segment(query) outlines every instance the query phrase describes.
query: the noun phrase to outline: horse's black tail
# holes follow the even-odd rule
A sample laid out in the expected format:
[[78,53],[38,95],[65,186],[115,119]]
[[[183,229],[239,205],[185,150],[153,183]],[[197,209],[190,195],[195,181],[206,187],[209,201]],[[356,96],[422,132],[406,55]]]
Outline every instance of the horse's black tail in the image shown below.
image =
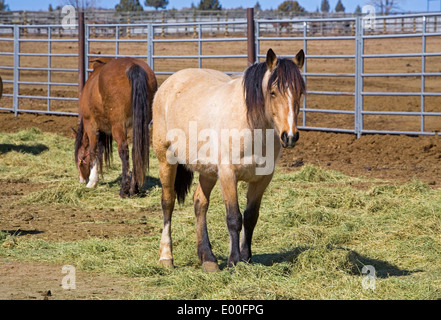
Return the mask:
[[148,97],[148,90],[147,85],[148,77],[146,71],[140,66],[134,63],[127,71],[126,73],[132,88],[132,112],[133,122],[132,120],[133,134],[132,163],[133,163],[132,173],[138,186],[142,186],[144,182],[146,167],[148,168],[149,162],[149,131],[148,127],[149,123],[150,108],[151,108]]
[[178,164],[175,182],[174,185],[174,189],[177,197],[178,203],[184,203],[185,199],[186,196],[190,189],[193,179],[193,172],[185,167],[184,165],[180,164]]

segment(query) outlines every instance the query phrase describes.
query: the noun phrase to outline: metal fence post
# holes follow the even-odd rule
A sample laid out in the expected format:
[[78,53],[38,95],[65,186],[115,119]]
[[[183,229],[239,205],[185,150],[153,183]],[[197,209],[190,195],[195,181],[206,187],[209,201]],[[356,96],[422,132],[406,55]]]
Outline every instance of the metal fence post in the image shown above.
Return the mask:
[[249,66],[253,65],[256,61],[256,44],[255,29],[254,12],[254,8],[247,8],[247,44],[248,66]]
[[13,28],[14,32],[14,58],[13,79],[13,110],[16,117],[18,114],[18,110],[19,104],[18,106],[19,84],[19,71],[20,59],[19,55],[20,49],[20,45],[19,41],[20,33],[19,26],[15,25]]
[[[78,96],[80,99],[83,88],[85,84],[85,75],[86,71],[85,64],[85,31],[84,14],[83,10],[78,13]],[[81,113],[80,104],[78,104],[78,113],[80,119]]]
[[147,62],[151,69],[154,71],[154,57],[153,59],[154,51],[154,45],[153,41],[154,37],[154,28],[152,24],[150,24],[152,23],[148,24],[148,31],[147,38],[148,36],[147,42],[148,40],[147,47]]
[[[305,56],[307,56],[308,52],[307,47],[307,35],[308,25],[306,21],[303,24],[303,48]],[[305,128],[306,124],[306,111],[305,111],[307,107],[307,99],[306,95],[304,95],[303,102],[302,120],[302,124]],[[305,58],[303,69],[303,73],[306,74],[307,72],[307,64],[308,60],[309,59]],[[304,75],[304,79],[306,87],[307,89],[307,77],[308,76]]]
[[363,88],[363,56],[363,22],[362,17],[356,17],[356,34],[355,57],[355,86],[354,125],[354,131],[358,138],[360,138],[362,133],[363,127],[363,94],[362,96]]
[[421,59],[422,63],[421,68],[421,123],[420,121],[421,128],[421,132],[425,132],[425,118],[424,114],[425,110],[425,83],[426,61],[426,43],[427,21],[427,17],[425,16],[423,17],[422,34],[422,54]]
[[87,82],[89,75],[88,68],[89,70],[89,64],[90,44],[90,40],[91,34],[90,36],[91,28],[88,24],[85,24],[85,28],[84,30],[85,36],[84,62],[85,78],[85,82]]
[[202,25],[200,24],[198,24],[198,32],[197,36],[198,40],[198,68],[202,68],[202,57],[201,59],[202,53]]
[[52,65],[52,59],[51,55],[52,51],[52,34],[51,27],[48,27],[48,87],[47,98],[48,96],[47,103],[47,111],[50,112],[51,102],[50,98],[51,96],[51,89],[52,75],[51,71]]

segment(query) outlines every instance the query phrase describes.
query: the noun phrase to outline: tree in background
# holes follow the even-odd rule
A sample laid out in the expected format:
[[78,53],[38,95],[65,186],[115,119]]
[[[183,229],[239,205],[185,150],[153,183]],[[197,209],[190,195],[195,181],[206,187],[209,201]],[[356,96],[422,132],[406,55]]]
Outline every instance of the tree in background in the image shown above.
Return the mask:
[[261,7],[260,3],[257,1],[254,7],[254,10],[257,11],[261,11],[262,10]]
[[78,10],[83,10],[83,11],[95,9],[98,1],[100,0],[64,0],[61,2],[65,5],[71,5],[77,9]]
[[368,4],[372,5],[376,8],[377,12],[381,14],[382,15],[387,15],[391,13],[391,12],[395,10],[399,10],[400,8],[399,4],[400,0],[370,0]]
[[345,12],[345,8],[342,3],[341,0],[338,0],[337,4],[335,8],[335,12]]
[[301,13],[305,12],[305,8],[301,7],[298,1],[287,0],[280,4],[278,8],[278,11],[283,12],[290,12]]
[[9,7],[5,2],[5,0],[0,0],[0,11],[9,11]]
[[167,0],[145,0],[144,4],[148,7],[154,7],[157,11],[159,8],[164,9],[165,9],[169,3],[169,1]]
[[321,12],[326,13],[328,13],[330,10],[330,6],[328,0],[322,0],[321,5]]
[[361,14],[362,12],[362,10],[359,4],[356,8],[354,13],[357,14]]
[[123,12],[138,11],[142,11],[144,10],[142,6],[139,1],[140,0],[120,0],[120,3],[115,6],[115,10],[118,11]]
[[198,10],[220,10],[223,8],[218,0],[201,0],[198,6]]

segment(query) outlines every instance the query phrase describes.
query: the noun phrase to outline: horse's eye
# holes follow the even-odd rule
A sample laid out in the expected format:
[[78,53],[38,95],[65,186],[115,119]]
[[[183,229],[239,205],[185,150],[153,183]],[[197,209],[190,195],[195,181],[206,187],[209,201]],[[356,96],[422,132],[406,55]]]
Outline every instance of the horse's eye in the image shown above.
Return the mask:
[[275,91],[271,91],[271,93],[270,93],[272,97],[275,97],[276,95]]

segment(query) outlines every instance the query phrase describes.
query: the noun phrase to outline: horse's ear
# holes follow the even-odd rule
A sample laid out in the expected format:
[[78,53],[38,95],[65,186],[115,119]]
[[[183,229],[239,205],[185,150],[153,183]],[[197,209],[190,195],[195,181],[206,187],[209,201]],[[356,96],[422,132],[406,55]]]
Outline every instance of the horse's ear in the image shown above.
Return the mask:
[[297,54],[294,59],[294,63],[298,66],[299,69],[303,68],[305,57],[305,55],[303,49],[301,49]]
[[266,59],[266,63],[268,68],[268,70],[272,71],[276,66],[277,62],[277,57],[273,50],[271,49],[269,49],[267,53]]

